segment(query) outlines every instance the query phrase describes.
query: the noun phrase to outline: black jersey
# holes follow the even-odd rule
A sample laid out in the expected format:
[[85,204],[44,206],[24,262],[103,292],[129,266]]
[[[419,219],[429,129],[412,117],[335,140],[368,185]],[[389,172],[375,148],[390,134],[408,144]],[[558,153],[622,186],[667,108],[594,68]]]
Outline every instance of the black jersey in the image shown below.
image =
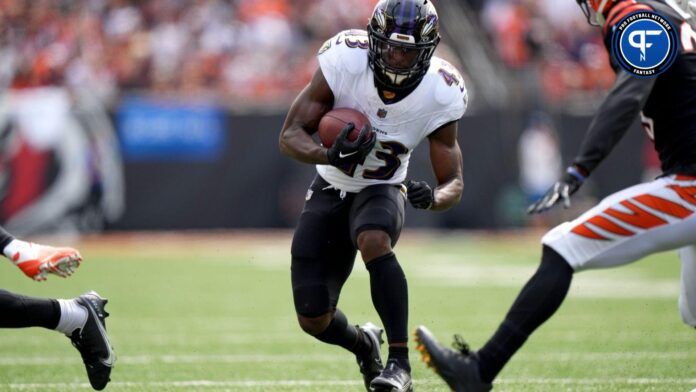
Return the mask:
[[672,22],[677,29],[680,42],[679,52],[673,65],[665,72],[658,76],[642,111],[642,121],[648,132],[652,131],[653,139],[662,164],[662,170],[667,173],[677,172],[683,170],[682,166],[695,166],[691,169],[696,171],[696,23],[692,18],[686,19],[675,9],[660,1],[654,0],[646,0],[641,2],[653,8]]
[[[617,79],[608,96],[602,104],[589,129],[578,156],[574,163],[589,172],[607,155],[639,114],[643,126],[653,141],[660,158],[662,169],[665,174],[681,173],[686,174],[696,174],[696,21],[685,13],[670,6],[661,0],[626,0],[614,5],[607,17],[607,22],[603,29],[605,45],[612,58],[612,66],[617,73]],[[659,13],[670,20],[677,30],[677,34],[681,38],[676,59],[669,69],[655,78],[638,78],[629,74],[619,66],[611,51],[612,35],[616,25],[626,16],[634,12],[652,10]]]

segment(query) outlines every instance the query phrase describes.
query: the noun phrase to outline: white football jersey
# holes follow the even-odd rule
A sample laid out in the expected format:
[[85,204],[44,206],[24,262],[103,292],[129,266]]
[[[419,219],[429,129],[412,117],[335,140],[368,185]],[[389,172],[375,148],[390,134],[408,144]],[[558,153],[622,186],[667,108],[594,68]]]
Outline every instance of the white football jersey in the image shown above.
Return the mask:
[[316,165],[319,175],[337,189],[348,192],[358,192],[368,186],[378,184],[399,184],[405,180],[411,153],[422,140],[444,124],[460,119],[466,110],[467,94],[461,74],[445,60],[433,56],[428,72],[421,82],[408,96],[393,104],[383,104],[374,83],[374,75],[368,64],[368,38],[365,30],[346,30],[329,39],[319,51],[318,59],[321,70],[334,96],[334,108],[351,108],[362,112],[369,119],[377,138],[376,146],[367,157],[364,164],[340,169],[330,165]]

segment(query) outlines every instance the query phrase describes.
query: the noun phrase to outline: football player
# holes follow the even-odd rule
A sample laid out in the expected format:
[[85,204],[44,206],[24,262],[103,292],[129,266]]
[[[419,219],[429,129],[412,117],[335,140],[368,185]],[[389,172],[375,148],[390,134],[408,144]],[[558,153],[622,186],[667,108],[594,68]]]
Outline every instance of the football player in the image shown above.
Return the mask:
[[[432,2],[425,0],[380,0],[376,6],[366,30],[343,31],[326,41],[318,53],[319,69],[291,106],[280,135],[280,148],[283,153],[299,161],[316,165],[317,174],[307,193],[306,202],[293,237],[291,275],[295,308],[300,326],[306,332],[323,342],[343,347],[356,355],[367,390],[408,391],[412,389],[407,342],[408,304],[407,281],[393,251],[403,225],[405,198],[414,208],[438,211],[447,210],[459,201],[463,188],[461,152],[457,142],[457,122],[465,112],[467,96],[462,77],[453,66],[433,55],[440,39],[437,14]],[[372,302],[385,328],[389,346],[388,360],[383,367],[380,354],[381,330],[369,323],[361,327],[352,327],[337,305],[342,286],[350,274],[358,249],[369,272]],[[322,116],[333,108],[351,108],[366,114],[374,131],[369,137],[367,128],[362,129],[357,140],[351,142],[346,137],[355,125],[348,124],[329,149],[322,146],[312,139]],[[430,159],[438,183],[434,188],[424,181],[409,181],[404,188],[410,156],[415,147],[424,139],[429,141]]]
[[439,345],[426,328],[420,326],[415,333],[424,357],[454,391],[486,391],[491,389],[493,380],[533,331],[554,314],[565,298],[574,273],[582,270],[620,266],[636,261],[652,253],[678,248],[682,264],[679,306],[682,319],[689,326],[696,326],[696,39],[694,20],[674,3],[655,0],[578,0],[589,21],[601,25],[607,48],[610,52],[612,31],[625,16],[637,11],[656,11],[668,18],[678,30],[681,40],[675,62],[667,71],[654,78],[639,78],[632,76],[618,66],[612,57],[612,66],[617,74],[616,81],[591,123],[576,159],[559,181],[537,202],[528,208],[530,213],[540,213],[561,202],[568,208],[570,197],[612,149],[639,115],[646,130],[653,141],[661,161],[662,175],[655,180],[625,189],[608,197],[575,220],[555,227],[542,238],[543,247],[540,267],[524,287],[496,332],[480,350],[472,352],[462,343],[458,352]]
[[[61,299],[34,298],[16,294],[0,289],[0,328],[15,328],[40,327],[55,330],[66,335],[81,354],[92,388],[102,391],[108,382],[115,358],[105,330],[105,318],[109,315],[104,310],[107,300],[102,298],[93,290],[76,298],[67,300]],[[64,277],[70,276],[80,264],[82,257],[77,250],[65,247],[59,248],[27,242],[15,238],[0,227],[0,251],[28,276],[36,281],[45,281],[49,273]]]

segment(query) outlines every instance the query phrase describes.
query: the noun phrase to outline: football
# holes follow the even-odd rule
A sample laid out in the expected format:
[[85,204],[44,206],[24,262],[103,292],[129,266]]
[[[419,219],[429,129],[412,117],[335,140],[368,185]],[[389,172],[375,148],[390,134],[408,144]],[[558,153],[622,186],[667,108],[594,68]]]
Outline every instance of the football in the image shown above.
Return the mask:
[[320,121],[318,127],[319,137],[323,146],[328,148],[332,146],[335,140],[346,125],[351,121],[356,127],[348,134],[348,140],[352,141],[356,140],[362,127],[366,124],[369,128],[369,135],[373,132],[368,119],[364,114],[356,110],[348,108],[338,108],[330,111],[323,116]]

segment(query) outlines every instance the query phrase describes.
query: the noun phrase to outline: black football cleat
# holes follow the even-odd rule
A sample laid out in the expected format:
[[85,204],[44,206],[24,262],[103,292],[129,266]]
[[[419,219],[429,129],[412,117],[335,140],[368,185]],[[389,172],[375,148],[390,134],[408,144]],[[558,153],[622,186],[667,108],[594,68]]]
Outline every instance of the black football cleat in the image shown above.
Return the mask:
[[356,357],[361,372],[363,376],[364,384],[367,391],[370,391],[370,384],[374,378],[380,375],[384,367],[381,358],[381,345],[383,341],[382,335],[384,330],[369,322],[361,326],[358,327],[370,340],[372,344],[372,348],[370,354],[364,357]]
[[478,360],[475,353],[471,352],[468,346],[459,336],[455,336],[455,344],[456,350],[440,345],[429,330],[423,326],[419,326],[415,332],[416,348],[421,354],[422,359],[428,367],[432,368],[448,385],[454,392],[486,392],[492,390],[492,385],[481,380],[479,372]]
[[370,391],[375,392],[412,392],[413,390],[412,378],[409,372],[401,367],[394,361],[388,361],[387,365],[380,375],[374,379],[372,381],[370,385]]
[[105,310],[105,306],[108,300],[101,297],[94,291],[90,291],[78,297],[76,301],[87,310],[88,315],[84,327],[80,329],[76,329],[69,337],[73,345],[81,354],[91,386],[96,390],[101,390],[105,388],[110,379],[110,374],[116,358],[106,333],[105,320],[109,315]]

